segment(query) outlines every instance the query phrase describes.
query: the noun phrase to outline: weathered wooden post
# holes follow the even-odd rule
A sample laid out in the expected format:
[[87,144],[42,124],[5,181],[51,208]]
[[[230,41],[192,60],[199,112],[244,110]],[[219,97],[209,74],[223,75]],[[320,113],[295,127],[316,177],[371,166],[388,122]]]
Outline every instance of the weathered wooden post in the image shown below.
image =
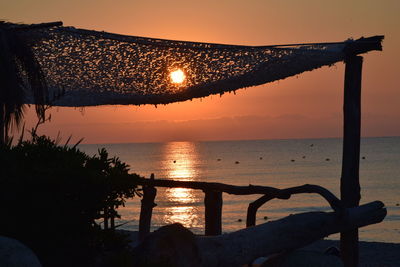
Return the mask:
[[104,208],[103,214],[104,212],[104,230],[109,230],[107,229],[115,230],[115,212],[113,208],[110,209],[109,205]]
[[269,195],[265,195],[250,203],[248,207],[247,214],[246,223],[246,227],[248,227],[255,226],[256,222],[256,214],[259,208],[263,205],[270,200],[271,200],[275,197]]
[[[150,231],[152,212],[153,208],[157,205],[154,202],[157,193],[157,189],[152,185],[147,185],[143,186],[143,197],[141,201],[141,209],[139,223],[139,240],[142,241],[150,232]],[[154,174],[151,174],[150,180],[154,180]]]
[[109,227],[108,222],[108,206],[105,206],[104,209],[103,214],[104,212],[104,230],[108,230]]
[[110,218],[110,226],[111,230],[115,230],[115,214],[112,214]]
[[5,129],[4,116],[4,112],[3,105],[4,104],[0,103],[0,145],[5,143]]
[[205,235],[220,235],[222,232],[222,191],[205,190],[205,197],[204,201],[205,207]]
[[[341,190],[341,200],[346,208],[358,206],[361,197],[360,193],[359,172],[360,142],[361,116],[361,88],[362,66],[363,59],[361,56],[349,55],[345,61],[344,101],[343,111],[344,113],[344,127],[343,146],[342,167],[341,182],[340,186]],[[341,232],[340,240],[341,256],[346,267],[354,267],[358,266],[358,229],[349,231]]]

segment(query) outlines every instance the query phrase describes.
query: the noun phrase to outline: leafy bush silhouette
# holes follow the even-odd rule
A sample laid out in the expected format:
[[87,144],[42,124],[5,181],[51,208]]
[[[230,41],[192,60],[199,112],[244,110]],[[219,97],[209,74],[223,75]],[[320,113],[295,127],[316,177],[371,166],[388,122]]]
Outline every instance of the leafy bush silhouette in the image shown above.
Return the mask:
[[123,246],[123,239],[113,232],[105,234],[98,223],[106,207],[113,216],[119,217],[116,208],[124,204],[126,199],[139,195],[135,182],[139,176],[135,174],[129,174],[129,166],[122,162],[116,157],[110,158],[105,148],[98,150],[98,155],[90,156],[79,150],[76,146],[60,145],[55,141],[45,136],[32,135],[31,140],[19,142],[15,147],[9,144],[0,147],[0,209],[2,213],[0,224],[0,235],[16,238],[32,248],[38,255],[44,265],[69,266],[87,266],[93,264],[92,259],[106,248],[110,248],[110,239],[113,246]]

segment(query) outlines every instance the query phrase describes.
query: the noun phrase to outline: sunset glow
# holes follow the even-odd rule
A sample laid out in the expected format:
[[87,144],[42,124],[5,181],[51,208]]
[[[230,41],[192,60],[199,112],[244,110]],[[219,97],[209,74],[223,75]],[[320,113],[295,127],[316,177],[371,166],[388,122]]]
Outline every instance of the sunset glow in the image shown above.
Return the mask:
[[[383,34],[387,36],[383,43],[384,51],[380,52],[375,51],[364,55],[363,78],[363,107],[362,136],[400,136],[400,114],[398,106],[400,95],[398,88],[398,63],[400,59],[398,48],[400,43],[398,11],[400,7],[400,1],[390,0],[383,4],[379,1],[332,1],[328,2],[310,1],[207,1],[200,5],[186,1],[179,1],[172,5],[165,1],[126,1],[118,5],[108,1],[102,1],[94,8],[90,1],[61,1],[39,0],[26,2],[26,8],[21,8],[21,1],[3,0],[0,4],[0,17],[13,22],[38,23],[62,20],[66,26],[136,36],[146,36],[164,39],[254,46],[280,44],[342,41],[351,37],[356,38]],[[72,134],[74,142],[84,137],[83,143],[110,143],[227,140],[309,138],[342,137],[342,113],[344,64],[339,63],[332,67],[326,67],[265,85],[237,90],[234,95],[229,93],[165,105],[111,106],[86,107],[83,114],[80,109],[63,107],[49,109],[53,119],[40,126],[41,133],[54,137],[60,132],[63,140]],[[187,54],[183,51],[177,57],[171,57],[168,53],[157,55],[164,58],[166,64],[153,76],[169,86],[172,92],[182,93],[184,89],[196,83],[198,70],[185,63]],[[25,130],[35,127],[37,120],[34,105],[27,109]],[[118,59],[114,63],[110,58],[110,65],[119,69]],[[137,85],[128,80],[123,82],[131,84],[132,93]],[[140,62],[145,69],[149,62]],[[136,60],[135,56],[126,54],[130,59]],[[144,53],[147,49],[144,44],[141,48]],[[181,176],[187,176],[180,168]],[[230,68],[229,63],[224,68]]]
[[182,83],[185,79],[186,77],[184,73],[181,69],[178,69],[170,73],[171,82],[174,83],[178,84]]

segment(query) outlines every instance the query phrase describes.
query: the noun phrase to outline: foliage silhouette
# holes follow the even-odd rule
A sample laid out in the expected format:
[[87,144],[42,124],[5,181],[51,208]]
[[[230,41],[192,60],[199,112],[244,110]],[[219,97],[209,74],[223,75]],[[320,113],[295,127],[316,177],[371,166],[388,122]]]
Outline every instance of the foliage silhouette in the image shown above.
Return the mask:
[[3,215],[0,221],[0,235],[16,238],[31,247],[37,254],[44,266],[89,266],[94,264],[93,260],[106,250],[124,246],[124,238],[118,237],[118,233],[113,231],[105,231],[101,229],[99,221],[106,206],[110,214],[118,217],[117,208],[125,203],[126,199],[139,195],[135,182],[139,176],[135,174],[129,174],[129,166],[116,157],[110,157],[104,148],[98,151],[98,155],[90,156],[79,150],[76,146],[60,145],[55,141],[45,136],[32,135],[31,140],[18,142],[15,146],[3,144],[0,148],[0,207]]

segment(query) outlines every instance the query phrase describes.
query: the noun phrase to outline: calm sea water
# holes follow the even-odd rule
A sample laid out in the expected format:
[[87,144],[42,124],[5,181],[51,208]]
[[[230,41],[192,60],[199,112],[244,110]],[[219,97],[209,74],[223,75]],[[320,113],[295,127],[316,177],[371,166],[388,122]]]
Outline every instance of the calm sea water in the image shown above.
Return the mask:
[[[191,142],[111,144],[80,145],[81,150],[94,155],[98,148],[105,147],[111,155],[115,155],[130,165],[132,171],[148,178],[152,172],[156,178],[197,181],[218,182],[237,185],[262,185],[283,188],[301,185],[306,183],[324,186],[338,196],[340,186],[342,139],[306,139],[302,140],[266,140],[244,141]],[[363,138],[361,146],[361,157],[366,157],[360,160],[361,204],[380,199],[384,202],[388,210],[388,215],[382,223],[360,229],[360,239],[365,241],[400,242],[400,137],[387,137],[385,138]],[[157,206],[153,210],[152,229],[174,222],[179,222],[199,234],[204,232],[204,220],[203,191],[179,188],[168,189],[158,188],[156,200]],[[257,216],[257,224],[281,218],[290,214],[311,211],[330,211],[329,205],[320,197],[312,194],[293,195],[290,200],[273,200],[259,209]],[[223,232],[234,231],[245,227],[247,205],[259,197],[259,195],[239,196],[223,194]],[[126,207],[120,209],[121,219],[118,223],[126,223],[123,228],[137,231],[140,208],[140,198],[133,198],[127,202]],[[334,235],[329,238],[337,239],[339,235]]]

